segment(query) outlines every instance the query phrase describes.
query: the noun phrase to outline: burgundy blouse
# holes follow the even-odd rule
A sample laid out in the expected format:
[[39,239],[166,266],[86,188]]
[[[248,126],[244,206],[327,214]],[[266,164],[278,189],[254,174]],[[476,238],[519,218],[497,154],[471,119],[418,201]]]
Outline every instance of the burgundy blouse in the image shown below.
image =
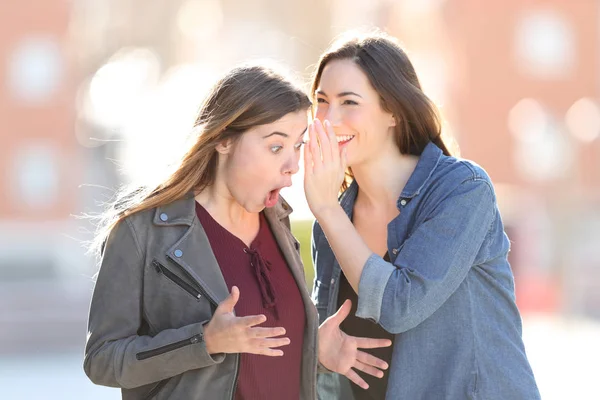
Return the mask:
[[298,399],[300,395],[300,382],[303,340],[306,319],[304,305],[296,282],[278,246],[264,215],[260,212],[260,226],[258,234],[249,247],[240,239],[228,231],[212,218],[205,208],[196,202],[196,213],[205,231],[228,288],[236,285],[240,291],[240,298],[235,307],[236,316],[243,316],[263,314],[267,317],[267,321],[259,326],[266,327],[284,327],[291,343],[280,348],[285,354],[280,357],[274,357],[241,353],[235,397],[236,400],[263,399]]

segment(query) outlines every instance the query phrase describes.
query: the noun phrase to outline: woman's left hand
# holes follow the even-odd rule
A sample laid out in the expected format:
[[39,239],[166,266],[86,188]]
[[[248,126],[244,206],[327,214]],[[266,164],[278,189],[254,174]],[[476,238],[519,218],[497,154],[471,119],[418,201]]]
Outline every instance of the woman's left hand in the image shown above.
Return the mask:
[[338,207],[338,194],[345,175],[346,165],[346,156],[344,150],[341,154],[333,128],[327,120],[323,124],[316,118],[309,127],[309,140],[308,145],[304,150],[304,165],[305,169],[304,188],[308,204],[313,214],[317,217],[328,209]]
[[386,362],[358,349],[387,347],[391,346],[391,341],[387,339],[361,338],[347,335],[340,330],[340,323],[349,315],[351,308],[351,301],[347,299],[337,312],[322,323],[319,328],[318,339],[318,354],[320,363],[329,370],[342,374],[363,389],[368,389],[368,384],[356,373],[355,369],[379,378],[383,377],[383,371],[389,367]]

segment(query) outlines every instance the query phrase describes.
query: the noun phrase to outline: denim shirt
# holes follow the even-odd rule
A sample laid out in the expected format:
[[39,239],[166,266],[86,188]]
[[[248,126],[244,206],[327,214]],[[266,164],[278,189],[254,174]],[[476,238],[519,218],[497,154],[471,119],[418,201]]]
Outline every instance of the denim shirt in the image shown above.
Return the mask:
[[[396,335],[386,399],[471,399],[500,400],[539,399],[540,395],[523,346],[521,319],[515,303],[514,279],[507,257],[510,245],[497,207],[495,193],[489,177],[481,167],[472,162],[447,156],[432,142],[424,150],[397,203],[400,214],[388,224],[387,246],[391,263],[372,253],[366,262],[359,281],[357,317],[371,320]],[[315,222],[313,228],[312,251],[316,271],[312,297],[322,322],[336,311],[341,269],[319,224]],[[337,374],[319,374],[318,394],[321,399],[352,398],[348,379]],[[359,187],[355,180],[340,198],[340,204],[351,219]]]

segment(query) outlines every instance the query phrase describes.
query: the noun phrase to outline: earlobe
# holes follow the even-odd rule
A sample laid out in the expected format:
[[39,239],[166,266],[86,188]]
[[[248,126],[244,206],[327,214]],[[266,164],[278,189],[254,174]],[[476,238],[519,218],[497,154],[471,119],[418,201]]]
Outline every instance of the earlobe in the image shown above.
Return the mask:
[[230,153],[232,146],[232,140],[228,139],[217,144],[216,149],[217,152],[225,155]]
[[396,117],[392,115],[390,119],[389,127],[396,127],[397,125],[397,119]]

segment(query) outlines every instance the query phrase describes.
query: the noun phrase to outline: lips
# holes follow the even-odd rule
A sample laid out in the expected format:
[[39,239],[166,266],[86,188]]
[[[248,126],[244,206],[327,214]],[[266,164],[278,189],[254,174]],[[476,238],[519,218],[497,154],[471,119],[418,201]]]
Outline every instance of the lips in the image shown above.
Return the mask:
[[337,142],[339,146],[341,146],[348,143],[349,142],[354,138],[354,135],[338,135],[340,136],[336,136]]
[[264,203],[265,207],[270,207],[274,206],[277,202],[279,198],[279,194],[282,189],[286,187],[291,187],[292,185],[292,180],[290,179],[286,179],[286,181],[281,185],[277,186],[273,189],[267,193]]

